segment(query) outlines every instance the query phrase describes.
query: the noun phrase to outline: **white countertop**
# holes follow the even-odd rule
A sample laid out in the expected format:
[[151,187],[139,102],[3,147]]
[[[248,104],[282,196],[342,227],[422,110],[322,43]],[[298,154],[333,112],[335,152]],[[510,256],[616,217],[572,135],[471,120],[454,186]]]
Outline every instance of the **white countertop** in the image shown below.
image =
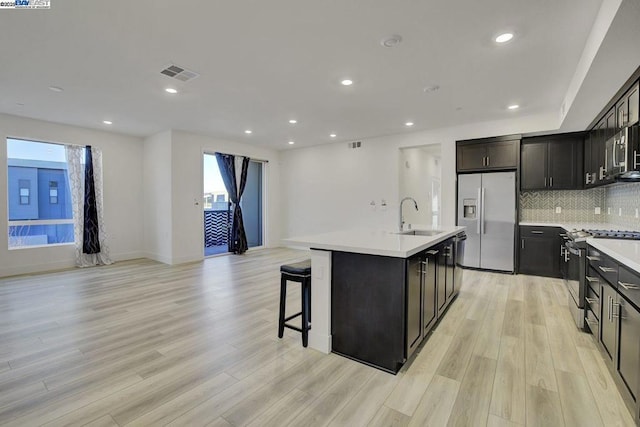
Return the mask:
[[463,231],[466,227],[455,226],[439,227],[442,232],[433,236],[425,236],[403,235],[386,230],[371,230],[361,229],[340,231],[282,239],[285,244],[293,246],[300,246],[315,249],[358,253],[394,257],[407,258],[449,238]]
[[609,239],[595,238],[589,238],[585,241],[593,247],[603,252],[636,272],[640,273],[640,241],[634,240]]

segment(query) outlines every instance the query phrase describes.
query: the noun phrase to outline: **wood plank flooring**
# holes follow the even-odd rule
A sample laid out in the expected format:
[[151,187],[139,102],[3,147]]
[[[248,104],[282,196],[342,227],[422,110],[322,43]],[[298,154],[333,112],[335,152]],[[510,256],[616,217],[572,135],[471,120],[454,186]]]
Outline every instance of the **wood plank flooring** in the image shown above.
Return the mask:
[[[276,338],[280,264],[308,258],[306,251],[275,249],[250,252],[242,256],[226,256],[174,267],[141,259],[110,266],[0,279],[0,425],[17,426],[158,426],[407,426],[633,426],[633,422],[593,341],[574,327],[567,306],[567,294],[560,280],[465,271],[460,295],[416,357],[396,377],[333,354],[327,355],[302,347],[299,334],[287,329],[283,340]],[[293,314],[299,307],[300,292],[292,283],[288,293],[288,311]]]

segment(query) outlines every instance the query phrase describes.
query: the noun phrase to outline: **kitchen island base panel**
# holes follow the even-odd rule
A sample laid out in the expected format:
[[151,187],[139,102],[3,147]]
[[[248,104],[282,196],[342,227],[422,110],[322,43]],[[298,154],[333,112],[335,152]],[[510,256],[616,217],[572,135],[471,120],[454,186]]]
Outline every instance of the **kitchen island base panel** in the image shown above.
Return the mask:
[[332,348],[331,325],[331,270],[332,266],[331,259],[331,251],[311,249],[312,274],[311,295],[311,328],[308,335],[309,341],[309,347],[326,354],[330,353]]

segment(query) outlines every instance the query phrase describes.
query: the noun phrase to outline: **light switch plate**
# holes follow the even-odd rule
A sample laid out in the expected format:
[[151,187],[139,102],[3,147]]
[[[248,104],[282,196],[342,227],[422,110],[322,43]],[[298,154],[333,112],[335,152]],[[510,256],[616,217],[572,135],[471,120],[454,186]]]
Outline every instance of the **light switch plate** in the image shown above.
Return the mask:
[[596,215],[600,215],[601,213],[601,208],[599,207],[595,207],[595,213]]
[[562,208],[560,207],[556,207],[555,209],[555,213],[560,214],[562,212]]

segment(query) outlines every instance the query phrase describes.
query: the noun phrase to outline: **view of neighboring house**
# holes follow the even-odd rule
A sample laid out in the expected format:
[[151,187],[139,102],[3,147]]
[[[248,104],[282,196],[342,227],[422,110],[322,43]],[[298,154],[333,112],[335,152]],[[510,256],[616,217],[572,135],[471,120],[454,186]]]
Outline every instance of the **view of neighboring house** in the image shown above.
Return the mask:
[[8,158],[8,204],[9,226],[9,247],[15,247],[67,243],[73,242],[72,208],[68,182],[67,164],[62,162]]

